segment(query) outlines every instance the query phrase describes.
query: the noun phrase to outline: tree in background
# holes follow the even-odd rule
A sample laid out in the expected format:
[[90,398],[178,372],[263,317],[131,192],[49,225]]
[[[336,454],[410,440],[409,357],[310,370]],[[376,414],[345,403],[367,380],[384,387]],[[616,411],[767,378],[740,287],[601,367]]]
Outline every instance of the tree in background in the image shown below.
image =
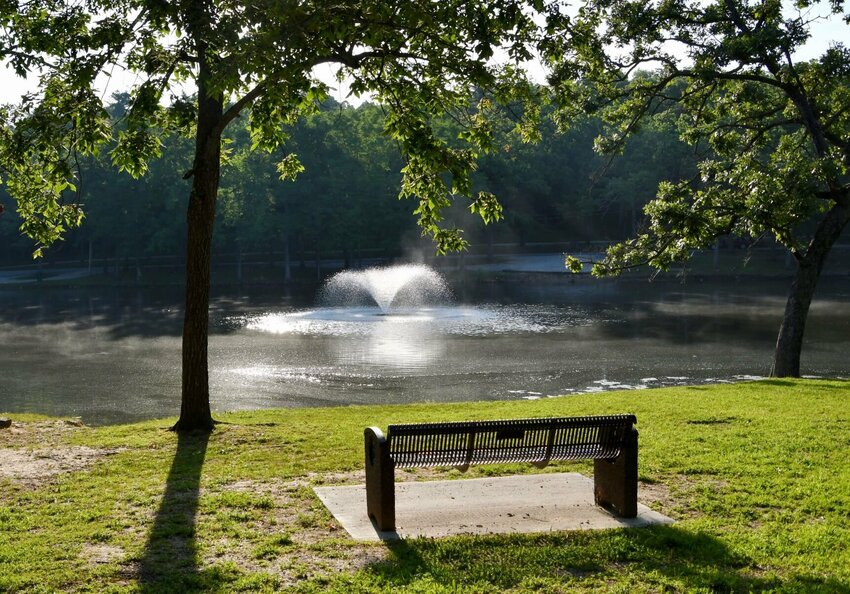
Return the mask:
[[[207,347],[211,252],[225,129],[238,120],[248,126],[254,150],[272,150],[286,142],[285,126],[314,111],[329,89],[312,74],[319,64],[336,64],[355,94],[371,93],[387,112],[386,132],[397,141],[407,160],[400,193],[418,200],[417,213],[423,232],[434,237],[440,251],[464,246],[459,230],[441,227],[441,212],[457,194],[471,196],[470,209],[489,221],[500,217],[500,207],[490,194],[471,195],[470,175],[477,152],[488,147],[490,137],[484,111],[472,119],[462,147],[452,146],[435,134],[430,119],[456,109],[465,109],[475,88],[494,89],[497,100],[516,100],[517,89],[529,91],[518,69],[493,65],[494,52],[500,47],[511,62],[531,58],[526,46],[537,31],[524,2],[509,0],[457,0],[389,3],[379,0],[349,2],[260,0],[246,3],[211,0],[196,0],[166,3],[153,0],[34,0],[6,3],[0,10],[0,20],[5,32],[0,53],[20,75],[38,74],[40,91],[4,113],[0,157],[10,194],[16,199],[23,231],[47,246],[83,219],[80,205],[63,201],[74,188],[75,166],[81,156],[95,154],[117,136],[111,155],[114,165],[139,177],[147,171],[149,160],[161,154],[161,136],[179,132],[194,139],[192,167],[181,175],[188,183],[186,295],[183,332],[181,413],[174,430],[211,429]],[[138,76],[121,128],[116,129],[105,110],[96,81],[116,69],[127,69]],[[288,154],[277,164],[282,177],[292,178],[303,168],[294,154]]]
[[291,129],[286,148],[296,153],[305,170],[294,183],[281,184],[274,165],[286,155],[280,148],[271,154],[253,151],[247,134],[236,136],[230,148],[232,155],[223,173],[221,193],[226,233],[232,235],[239,250],[275,249],[284,251],[284,276],[288,279],[289,257],[295,246],[302,255],[306,252],[340,251],[352,257],[361,249],[368,248],[394,251],[398,249],[399,229],[413,222],[407,202],[391,200],[398,194],[403,163],[396,146],[383,132],[383,114],[378,106],[367,102],[357,108],[328,99],[319,108],[318,112],[302,119]]
[[[719,236],[730,234],[756,238],[771,234],[792,253],[797,265],[776,344],[772,375],[799,376],[801,350],[806,318],[820,274],[830,250],[850,221],[850,50],[838,43],[814,61],[798,62],[794,53],[805,43],[818,10],[849,20],[842,1],[799,0],[794,10],[778,0],[718,0],[696,3],[679,0],[638,1],[586,0],[575,17],[562,13],[552,4],[547,24],[549,35],[542,49],[550,65],[561,122],[567,124],[582,113],[602,114],[609,127],[597,142],[603,152],[617,152],[653,113],[672,105],[678,112],[677,122],[682,138],[696,146],[702,156],[698,176],[686,181],[660,183],[656,198],[645,207],[646,227],[630,240],[611,247],[604,262],[595,267],[596,274],[609,274],[644,263],[664,270],[688,257],[694,249],[708,247]],[[661,65],[653,75],[636,75],[648,65]],[[569,267],[580,269],[578,260],[568,257]]]
[[[270,153],[252,150],[248,130],[234,128],[226,148],[215,225],[213,267],[220,255],[250,254],[271,256],[283,252],[284,266],[265,279],[286,280],[286,252],[289,247],[291,274],[296,275],[294,260],[341,253],[355,266],[367,251],[389,257],[400,255],[413,245],[424,248],[407,200],[396,200],[404,163],[396,143],[383,133],[384,114],[380,106],[367,102],[356,107],[327,100],[312,114],[291,127],[287,144]],[[681,179],[694,171],[694,151],[678,139],[674,113],[669,110],[655,115],[642,131],[631,138],[622,155],[614,159],[593,152],[593,140],[602,128],[598,118],[585,117],[561,134],[546,120],[537,143],[523,143],[507,124],[497,132],[493,150],[480,158],[472,186],[497,195],[506,215],[499,225],[487,225],[460,205],[445,214],[446,220],[464,229],[464,237],[472,243],[499,242],[527,243],[625,239],[633,230],[643,206],[654,197],[660,179]],[[45,259],[71,261],[102,260],[104,272],[120,273],[113,265],[150,264],[155,257],[163,263],[185,260],[185,185],[174,181],[175,173],[192,168],[192,140],[173,134],[162,138],[162,155],[148,161],[148,172],[137,180],[113,168],[108,150],[81,160],[76,187],[86,213],[85,224],[45,252]],[[33,241],[19,233],[20,220],[13,201],[0,186],[0,201],[11,206],[0,220],[1,264],[28,264],[31,260]],[[281,183],[276,166],[289,152],[295,152],[306,169],[294,183]],[[122,118],[126,97],[117,96],[115,105],[107,109],[113,117]],[[454,132],[440,131],[447,138],[460,131],[455,123]],[[341,191],[328,194],[329,183]]]

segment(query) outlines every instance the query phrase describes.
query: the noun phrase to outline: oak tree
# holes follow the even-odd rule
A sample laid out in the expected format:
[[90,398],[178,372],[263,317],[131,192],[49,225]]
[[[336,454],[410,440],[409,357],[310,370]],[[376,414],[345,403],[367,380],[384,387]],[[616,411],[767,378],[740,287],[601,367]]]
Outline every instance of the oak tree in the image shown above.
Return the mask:
[[[614,152],[654,113],[668,108],[677,115],[680,134],[702,157],[697,178],[660,183],[656,198],[645,207],[645,226],[634,238],[611,247],[594,272],[607,275],[643,263],[665,270],[726,234],[755,238],[769,235],[788,249],[797,263],[775,349],[772,375],[799,376],[803,336],[808,311],[825,261],[850,218],[850,49],[836,42],[816,60],[802,61],[795,56],[811,35],[812,24],[820,18],[848,19],[843,1],[798,0],[793,7],[779,0],[711,0],[703,3],[684,0],[585,0],[576,14],[569,14],[553,4],[548,17],[548,37],[542,49],[552,69],[553,91],[564,123],[583,113],[602,114],[609,130],[596,140],[601,151]],[[567,265],[578,269],[579,261],[570,258]]]

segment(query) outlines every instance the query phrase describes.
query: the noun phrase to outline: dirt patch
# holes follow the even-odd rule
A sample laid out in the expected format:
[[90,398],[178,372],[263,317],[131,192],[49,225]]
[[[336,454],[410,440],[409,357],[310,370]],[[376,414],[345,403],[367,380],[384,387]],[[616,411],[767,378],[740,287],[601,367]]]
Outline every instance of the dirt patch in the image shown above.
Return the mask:
[[696,489],[710,488],[719,494],[728,486],[722,481],[696,481],[691,477],[677,475],[665,476],[661,481],[650,483],[639,482],[638,501],[676,520],[692,519],[701,516],[701,512],[693,507],[694,493]]
[[65,442],[69,436],[80,431],[91,431],[79,419],[68,419],[66,420],[55,420],[27,423],[13,421],[10,427],[0,430],[0,447],[30,446],[34,443],[38,443],[44,446]]
[[[169,563],[175,563],[179,551],[196,550],[196,569],[202,569],[229,563],[248,573],[263,573],[274,576],[281,588],[291,587],[306,579],[356,571],[388,558],[388,550],[381,545],[354,543],[314,494],[311,488],[315,482],[353,483],[362,482],[362,471],[316,475],[294,479],[240,480],[225,484],[204,487],[194,496],[201,502],[197,514],[190,518],[176,521],[176,525],[201,525],[198,531],[212,535],[198,542],[194,541],[195,536],[176,536],[156,544],[154,550],[146,549],[145,555],[149,563],[129,560],[122,563],[119,572],[126,580],[143,580],[145,572],[162,573]],[[227,493],[250,493],[251,499],[232,499]],[[215,507],[207,507],[204,502],[216,501]],[[154,524],[157,520],[152,516],[145,524]],[[245,516],[234,522],[233,514]],[[262,506],[258,509],[251,507],[258,504]]]
[[87,468],[103,457],[115,452],[80,446],[68,446],[48,449],[27,450],[0,448],[0,479],[9,479],[14,482],[29,486],[36,486],[47,481],[58,474],[80,470]]
[[120,559],[125,556],[125,551],[120,547],[104,544],[87,544],[82,547],[79,557],[92,566],[109,563]]
[[677,505],[667,485],[659,483],[644,483],[640,482],[638,488],[638,501],[663,513],[667,512]]
[[[75,431],[88,430],[78,421],[67,421],[61,420],[32,423],[13,423],[11,427],[0,431],[0,480],[6,479],[30,487],[37,486],[60,474],[84,469],[89,467],[104,456],[116,453],[118,449],[97,449],[84,446],[71,446],[64,443],[69,435]],[[35,443],[39,444],[36,449],[31,446]]]
[[225,560],[233,562],[245,570],[262,570],[276,575],[284,586],[291,586],[306,577],[360,569],[386,558],[387,551],[382,547],[348,543],[348,536],[315,495],[311,487],[318,482],[338,484],[356,484],[363,481],[363,471],[337,473],[314,474],[294,480],[240,481],[223,486],[221,490],[247,492],[272,499],[273,504],[261,520],[252,525],[253,534],[272,539],[285,535],[284,541],[291,543],[269,551],[268,556],[258,555],[257,542],[229,542],[225,548],[218,547],[218,553],[204,559],[207,564]]

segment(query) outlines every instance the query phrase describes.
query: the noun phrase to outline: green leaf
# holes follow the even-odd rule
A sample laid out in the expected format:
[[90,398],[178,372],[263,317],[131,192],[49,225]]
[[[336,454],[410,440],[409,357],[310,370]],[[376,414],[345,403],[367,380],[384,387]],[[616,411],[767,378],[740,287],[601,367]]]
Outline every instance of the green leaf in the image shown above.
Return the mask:
[[289,153],[279,162],[278,162],[276,167],[281,180],[291,181],[295,181],[298,175],[306,170],[295,154]]

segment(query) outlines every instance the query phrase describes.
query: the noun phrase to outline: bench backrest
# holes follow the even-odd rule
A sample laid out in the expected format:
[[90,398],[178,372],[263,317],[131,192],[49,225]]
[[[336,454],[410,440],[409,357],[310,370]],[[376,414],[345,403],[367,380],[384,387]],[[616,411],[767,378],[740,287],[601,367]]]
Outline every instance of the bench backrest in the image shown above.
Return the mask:
[[606,416],[526,419],[389,425],[387,437],[390,455],[396,467],[449,466],[466,466],[471,464],[521,462],[545,463],[551,460],[612,459],[619,455],[625,439],[636,422],[635,415],[611,415]]

